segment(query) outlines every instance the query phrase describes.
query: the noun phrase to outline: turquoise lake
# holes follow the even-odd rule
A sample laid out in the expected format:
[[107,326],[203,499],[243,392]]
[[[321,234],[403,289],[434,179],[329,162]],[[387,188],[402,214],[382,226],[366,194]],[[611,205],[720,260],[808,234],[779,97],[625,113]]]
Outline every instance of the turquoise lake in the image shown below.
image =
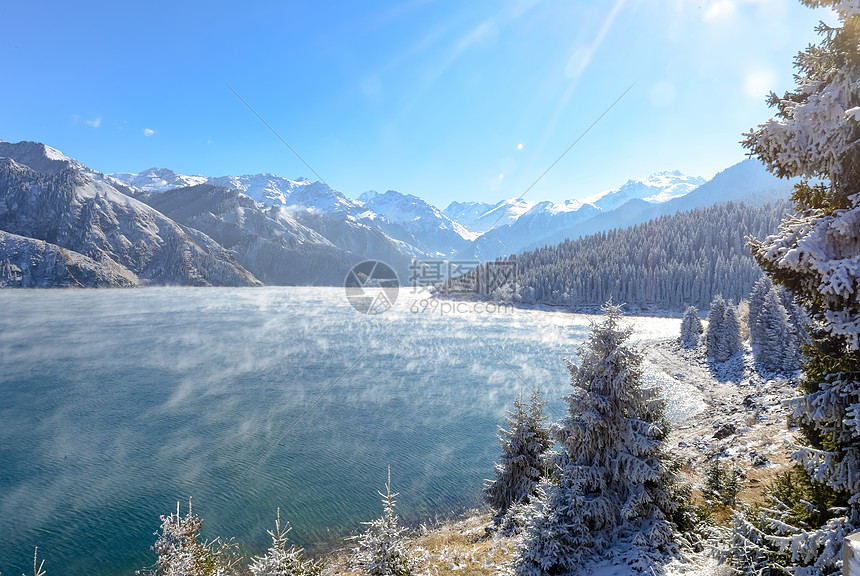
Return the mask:
[[[400,517],[411,525],[480,505],[482,485],[499,453],[497,429],[517,393],[539,385],[549,401],[548,412],[554,421],[564,414],[570,379],[562,358],[573,358],[594,317],[560,312],[521,310],[463,310],[453,314],[411,306],[405,293],[393,309],[374,317],[356,312],[338,288],[149,288],[129,290],[0,291],[0,573],[14,575],[31,571],[35,545],[49,576],[118,576],[152,564],[156,556],[150,551],[160,519],[192,496],[208,537],[234,537],[255,552],[268,546],[277,507],[292,526],[291,541],[315,550],[334,545],[382,512],[379,496],[390,466]],[[665,378],[658,367],[645,364],[648,382],[664,386],[671,417],[679,419],[703,408],[697,392]],[[678,336],[679,319],[629,318],[635,327],[634,341],[646,342]]]

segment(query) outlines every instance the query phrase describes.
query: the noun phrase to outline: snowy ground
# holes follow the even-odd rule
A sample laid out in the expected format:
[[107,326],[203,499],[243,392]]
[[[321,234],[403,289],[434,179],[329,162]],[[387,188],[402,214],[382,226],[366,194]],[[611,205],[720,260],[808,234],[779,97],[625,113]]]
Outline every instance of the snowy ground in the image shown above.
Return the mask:
[[706,409],[698,414],[677,424],[671,433],[669,442],[673,454],[681,458],[687,478],[696,489],[701,486],[702,473],[709,462],[716,458],[726,465],[740,468],[746,474],[746,496],[756,498],[765,479],[789,468],[789,444],[795,441],[796,429],[788,424],[789,409],[783,401],[797,395],[796,381],[782,378],[764,379],[752,367],[751,355],[739,355],[722,365],[709,365],[702,349],[686,350],[673,340],[647,345],[644,351],[648,360],[660,367],[669,377],[689,381],[703,393]]

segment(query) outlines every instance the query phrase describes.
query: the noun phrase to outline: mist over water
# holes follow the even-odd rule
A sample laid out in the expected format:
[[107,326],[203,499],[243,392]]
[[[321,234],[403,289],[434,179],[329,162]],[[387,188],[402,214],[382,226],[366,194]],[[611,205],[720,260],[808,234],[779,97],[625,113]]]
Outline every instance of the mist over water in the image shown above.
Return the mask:
[[[267,548],[277,506],[293,527],[290,540],[304,547],[340,539],[382,513],[378,495],[390,464],[401,517],[409,523],[480,504],[481,488],[500,452],[495,430],[518,392],[540,385],[554,420],[563,416],[570,381],[562,357],[573,357],[589,326],[588,316],[536,311],[448,314],[412,313],[404,297],[395,308],[375,317],[359,314],[349,305],[341,289],[297,288],[232,289],[152,288],[133,290],[0,291],[0,572],[14,575],[30,570],[35,545],[50,576],[128,574],[155,561],[150,548],[160,519],[192,496],[208,537],[235,537],[255,552]],[[677,335],[678,319],[633,319],[636,340],[647,341]],[[701,400],[693,389],[666,388],[672,417],[679,418],[701,409]],[[648,366],[646,376],[654,384],[669,385],[656,369]]]

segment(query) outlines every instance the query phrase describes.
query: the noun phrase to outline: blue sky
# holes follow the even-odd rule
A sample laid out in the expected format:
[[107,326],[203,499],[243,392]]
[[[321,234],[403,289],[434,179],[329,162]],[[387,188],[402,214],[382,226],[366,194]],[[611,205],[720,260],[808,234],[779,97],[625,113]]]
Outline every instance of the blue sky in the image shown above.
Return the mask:
[[329,185],[353,197],[370,188],[416,194],[443,208],[452,200],[494,201],[519,195],[632,84],[632,88],[525,197],[532,200],[581,198],[661,170],[678,169],[687,174],[707,177],[743,159],[740,134],[771,116],[763,98],[770,88],[780,93],[793,87],[792,56],[818,38],[813,29],[820,19],[836,22],[829,11],[809,9],[792,0],[634,0],[330,2],[321,1],[235,2],[11,2],[4,5],[0,36],[4,81],[0,96],[0,139],[42,141],[102,172],[138,172],[155,165],[183,173],[215,176],[268,172],[288,177],[315,176],[230,92],[232,86]]

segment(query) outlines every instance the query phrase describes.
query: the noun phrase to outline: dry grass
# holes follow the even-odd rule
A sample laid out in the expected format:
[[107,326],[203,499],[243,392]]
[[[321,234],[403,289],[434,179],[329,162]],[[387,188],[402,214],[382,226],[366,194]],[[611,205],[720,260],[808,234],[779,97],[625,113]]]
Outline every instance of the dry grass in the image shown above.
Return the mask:
[[498,574],[500,566],[507,563],[511,559],[513,551],[513,539],[486,537],[486,528],[491,522],[490,515],[473,513],[461,520],[432,528],[415,537],[412,544],[422,556],[421,572],[437,576],[478,576]]
[[[513,539],[485,537],[486,527],[492,522],[488,514],[471,511],[458,520],[428,527],[424,526],[415,534],[409,538],[409,545],[419,561],[419,574],[434,576],[491,576],[499,573],[499,567],[505,564],[511,559],[514,547]],[[324,575],[360,576],[361,572],[350,570],[348,554],[342,552],[327,559]]]
[[765,488],[774,480],[777,475],[788,471],[794,467],[794,463],[791,459],[789,454],[785,453],[770,453],[770,465],[756,468],[750,468],[746,470],[746,477],[743,490],[739,493],[739,500],[749,505],[764,501],[764,496]]

